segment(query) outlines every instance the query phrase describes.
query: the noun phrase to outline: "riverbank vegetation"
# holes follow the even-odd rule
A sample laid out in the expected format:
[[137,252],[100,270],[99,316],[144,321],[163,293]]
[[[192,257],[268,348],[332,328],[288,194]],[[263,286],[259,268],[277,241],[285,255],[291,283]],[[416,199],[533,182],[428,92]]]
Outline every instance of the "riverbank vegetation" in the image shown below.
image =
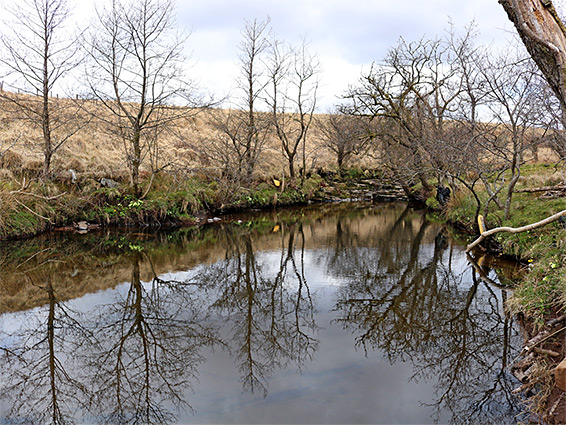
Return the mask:
[[[530,271],[525,275],[524,286],[520,286],[516,292],[516,297],[511,307],[514,312],[521,311],[542,324],[545,317],[553,310],[562,311],[566,309],[566,277],[564,273],[566,265],[565,245],[566,237],[566,226],[563,220],[559,220],[549,225],[530,231],[514,234],[502,232],[492,237],[492,248],[501,254],[520,259]],[[507,220],[504,216],[504,210],[493,209],[486,217],[486,222],[493,227],[506,226],[516,228],[536,222],[555,212],[566,210],[566,188],[562,183],[561,173],[551,164],[530,164],[522,167],[522,176],[518,181],[514,198],[511,205],[512,214]],[[442,213],[449,221],[471,229],[476,228],[475,216],[476,204],[471,196],[460,193],[451,200]],[[480,200],[487,200],[489,196],[486,190],[482,190],[477,192]],[[476,236],[469,236],[471,241]]]
[[90,225],[101,226],[128,226],[145,227],[189,225],[197,224],[201,217],[252,208],[268,208],[305,203],[315,200],[320,200],[322,179],[317,175],[312,175],[300,184],[276,185],[272,182],[257,182],[247,187],[224,187],[216,180],[203,177],[179,178],[169,175],[163,175],[148,181],[144,181],[140,187],[146,191],[143,198],[133,196],[127,184],[116,183],[116,187],[102,187],[94,179],[78,180],[74,183],[50,181],[46,182],[28,181],[22,185],[21,180],[5,181],[0,184],[0,239],[9,239],[35,235],[47,230],[64,227],[73,228],[79,222],[86,222]]
[[[565,408],[563,392],[555,386],[553,370],[566,354],[564,339],[566,316],[566,225],[564,220],[558,220],[548,225],[531,231],[514,234],[502,232],[487,239],[487,245],[492,252],[518,259],[523,265],[524,272],[520,281],[515,284],[513,294],[506,304],[509,313],[519,318],[524,329],[526,342],[521,356],[511,369],[521,382],[516,390],[525,396],[525,403],[529,411],[546,423],[561,423]],[[522,174],[517,183],[516,192],[511,205],[512,214],[506,220],[503,209],[489,212],[487,221],[494,225],[516,228],[534,223],[552,214],[566,209],[566,190],[559,169],[551,164],[530,164],[521,167]],[[459,194],[451,200],[442,213],[448,220],[470,229],[475,227],[474,219],[476,204],[472,197]],[[487,191],[479,190],[478,196],[483,202],[489,198]],[[470,236],[469,241],[473,240],[476,236]],[[471,256],[479,256],[477,252]]]

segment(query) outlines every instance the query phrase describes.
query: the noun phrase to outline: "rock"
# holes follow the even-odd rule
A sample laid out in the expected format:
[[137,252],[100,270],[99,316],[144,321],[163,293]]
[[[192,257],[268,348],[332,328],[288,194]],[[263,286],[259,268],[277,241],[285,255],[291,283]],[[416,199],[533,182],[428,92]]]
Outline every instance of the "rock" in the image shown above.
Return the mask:
[[89,229],[89,225],[86,221],[82,221],[77,223],[76,228],[79,230],[87,230]]
[[101,178],[100,181],[101,187],[114,188],[120,185],[119,184],[119,183],[113,180],[105,178]]
[[566,391],[566,358],[564,358],[560,364],[555,368],[555,378],[556,386],[563,391]]
[[437,186],[437,193],[436,198],[439,203],[441,206],[445,206],[450,198],[450,194],[451,192],[450,188],[446,187],[442,187],[441,185]]

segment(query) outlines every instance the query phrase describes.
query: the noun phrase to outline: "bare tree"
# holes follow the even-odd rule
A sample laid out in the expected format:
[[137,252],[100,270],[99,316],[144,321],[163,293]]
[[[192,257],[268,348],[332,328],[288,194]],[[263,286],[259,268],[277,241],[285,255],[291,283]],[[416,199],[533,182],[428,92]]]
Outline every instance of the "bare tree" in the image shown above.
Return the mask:
[[324,146],[335,155],[338,170],[341,174],[345,167],[354,155],[358,155],[366,151],[371,140],[368,134],[367,124],[363,118],[345,114],[335,110],[326,117],[322,117],[318,119],[317,126],[321,130]]
[[145,157],[151,149],[157,146],[160,133],[166,130],[173,122],[194,112],[193,107],[204,105],[194,87],[185,78],[184,72],[185,58],[182,53],[183,45],[188,37],[175,31],[173,4],[171,0],[157,0],[127,1],[114,0],[110,9],[105,9],[97,12],[97,22],[87,42],[88,53],[91,60],[87,69],[87,82],[92,96],[103,104],[103,112],[98,112],[97,117],[105,122],[114,134],[123,139],[130,172],[130,183],[135,194],[139,196],[140,168]]
[[297,48],[287,48],[279,41],[272,42],[269,64],[269,76],[271,89],[267,99],[271,112],[272,123],[275,128],[277,136],[281,143],[282,152],[288,163],[289,172],[291,179],[295,178],[295,162],[301,143],[303,147],[302,163],[303,177],[306,171],[306,161],[305,146],[308,132],[312,122],[317,100],[318,78],[320,67],[317,58],[308,51],[308,44],[304,38],[302,44]]
[[265,113],[256,112],[249,114],[247,110],[237,109],[228,109],[223,111],[210,111],[209,118],[210,125],[218,132],[207,141],[210,146],[207,152],[207,157],[220,166],[225,177],[230,177],[237,186],[243,181],[249,182],[252,178],[269,135],[269,124]]
[[440,38],[429,40],[423,38],[416,42],[409,43],[402,39],[397,46],[389,50],[382,64],[374,64],[370,70],[361,76],[359,85],[350,89],[346,97],[352,101],[352,113],[376,118],[382,130],[379,139],[385,144],[383,152],[388,155],[387,160],[390,164],[398,163],[391,170],[407,181],[412,180],[411,174],[422,183],[424,189],[428,192],[432,189],[428,181],[431,171],[445,170],[443,149],[446,129],[445,120],[449,118],[456,105],[463,86],[459,71],[459,66],[453,51],[454,47],[444,39]]
[[6,33],[2,35],[0,44],[4,51],[0,56],[0,64],[6,68],[10,82],[5,85],[5,91],[0,90],[0,99],[15,106],[16,117],[27,121],[41,130],[43,153],[43,177],[47,178],[50,173],[52,158],[56,152],[81,126],[75,112],[68,103],[53,100],[53,89],[80,63],[78,37],[69,36],[65,26],[71,16],[66,0],[25,0],[9,11],[13,20],[5,24]]
[[265,67],[263,60],[269,46],[268,38],[270,19],[267,18],[263,21],[254,20],[245,22],[245,26],[241,32],[242,38],[238,47],[239,51],[238,67],[239,74],[236,80],[236,94],[232,100],[232,106],[221,114],[214,111],[210,114],[210,125],[219,133],[210,140],[211,148],[208,153],[209,158],[222,167],[223,175],[231,178],[237,187],[242,180],[250,182],[266,143],[269,131],[269,124],[265,113],[259,112],[266,85]]
[[241,78],[239,86],[242,93],[242,98],[247,113],[246,130],[244,133],[243,153],[248,178],[251,178],[256,163],[263,144],[260,134],[263,126],[256,121],[256,106],[257,102],[264,90],[266,83],[261,79],[262,73],[257,71],[260,66],[260,58],[264,53],[268,47],[268,42],[266,36],[269,31],[270,18],[268,18],[264,21],[259,22],[255,20],[246,23],[245,27],[242,33],[243,39],[240,45],[240,55],[239,59],[241,72]]
[[[497,126],[491,133],[487,133],[487,137],[479,138],[481,146],[489,152],[491,162],[499,163],[499,172],[501,176],[506,169],[510,171],[509,181],[505,181],[507,189],[506,194],[504,212],[505,219],[509,219],[513,192],[521,174],[520,166],[524,163],[523,157],[526,150],[530,149],[541,141],[546,133],[546,129],[542,127],[544,110],[541,106],[539,74],[530,60],[519,54],[511,55],[507,53],[493,60],[489,59],[485,62],[482,72],[485,78],[487,93],[487,106]],[[490,185],[485,181],[486,187]]]

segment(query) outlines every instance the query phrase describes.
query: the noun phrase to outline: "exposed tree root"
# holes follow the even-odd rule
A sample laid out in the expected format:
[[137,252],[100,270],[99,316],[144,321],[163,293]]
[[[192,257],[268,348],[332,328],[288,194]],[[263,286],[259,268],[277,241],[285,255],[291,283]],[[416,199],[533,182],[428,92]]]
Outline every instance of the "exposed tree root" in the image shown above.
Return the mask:
[[[523,394],[528,410],[534,414],[546,424],[554,425],[566,423],[566,397],[565,392],[559,389],[555,384],[553,369],[566,355],[566,340],[564,336],[566,320],[566,315],[564,314],[549,321],[525,342],[524,347],[518,359],[510,366],[510,372],[522,383],[513,393],[518,394]],[[524,323],[525,330],[529,327],[532,332],[535,328],[529,323]]]

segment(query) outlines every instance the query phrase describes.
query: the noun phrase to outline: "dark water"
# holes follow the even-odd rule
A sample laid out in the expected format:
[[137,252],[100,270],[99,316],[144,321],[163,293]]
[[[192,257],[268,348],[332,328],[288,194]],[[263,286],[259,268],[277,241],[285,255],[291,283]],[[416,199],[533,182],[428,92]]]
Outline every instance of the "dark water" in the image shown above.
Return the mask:
[[521,407],[511,392],[518,384],[505,369],[521,347],[522,338],[502,308],[509,291],[499,284],[512,276],[513,269],[494,262],[495,269],[475,269],[449,230],[404,204],[372,205],[345,204],[234,217],[196,229],[156,232],[57,234],[0,246],[0,423],[266,423],[515,424]]

